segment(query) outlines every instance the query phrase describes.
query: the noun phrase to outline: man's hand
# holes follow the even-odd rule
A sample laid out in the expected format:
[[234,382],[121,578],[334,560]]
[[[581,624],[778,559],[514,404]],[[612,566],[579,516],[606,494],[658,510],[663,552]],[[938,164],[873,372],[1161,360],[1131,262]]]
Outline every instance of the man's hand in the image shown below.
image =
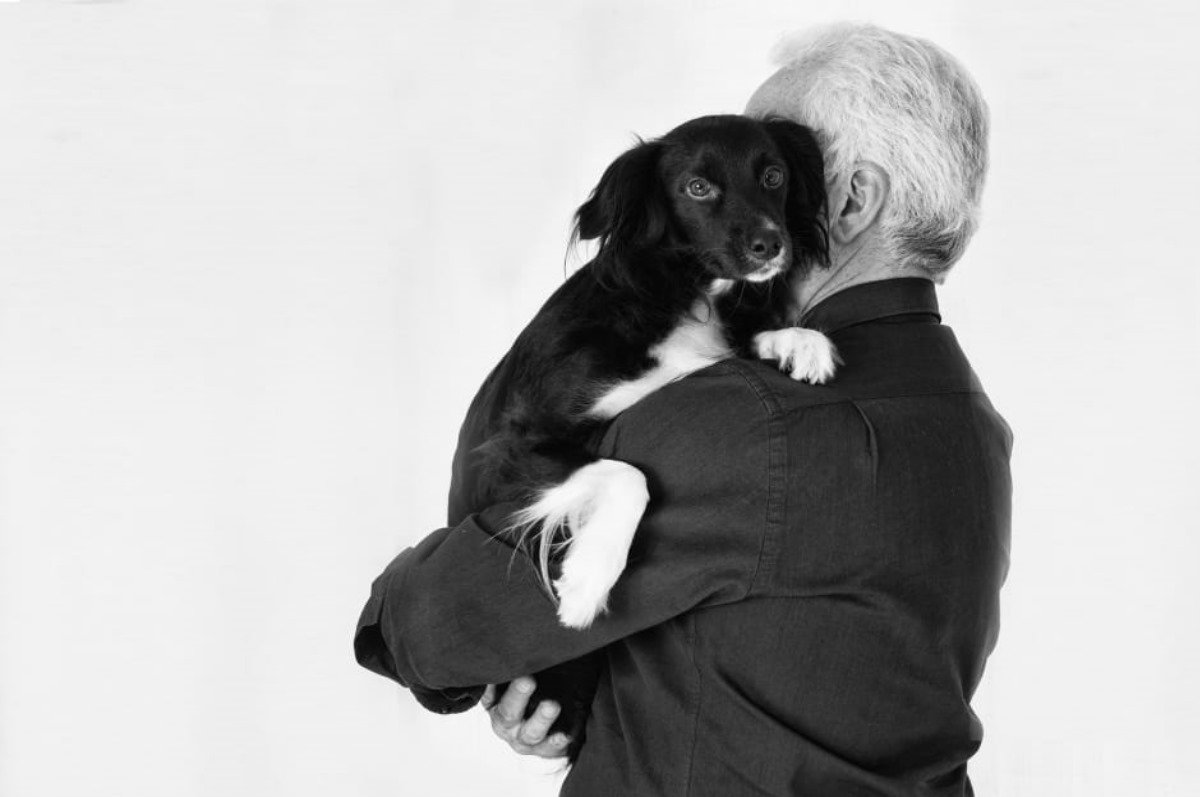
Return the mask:
[[542,701],[528,719],[524,718],[527,703],[535,688],[535,681],[530,677],[522,677],[513,681],[497,703],[495,685],[488,685],[481,699],[481,703],[490,716],[493,732],[522,755],[532,755],[550,759],[564,757],[570,740],[565,734],[556,733],[546,739],[546,734],[560,711],[559,705],[552,701]]

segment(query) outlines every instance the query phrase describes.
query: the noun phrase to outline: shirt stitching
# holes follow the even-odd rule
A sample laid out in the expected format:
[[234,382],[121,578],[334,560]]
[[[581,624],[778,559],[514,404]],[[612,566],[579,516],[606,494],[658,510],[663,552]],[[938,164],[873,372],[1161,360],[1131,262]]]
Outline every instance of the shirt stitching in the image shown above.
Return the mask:
[[687,639],[690,657],[695,673],[695,697],[693,701],[692,723],[692,742],[689,750],[687,771],[684,786],[684,797],[690,796],[699,736],[699,722],[703,697],[703,684],[701,670],[696,660],[696,638],[698,632],[694,613],[687,613],[686,618]]
[[767,496],[763,531],[757,561],[743,598],[751,594],[759,582],[768,580],[774,567],[774,559],[779,549],[779,535],[786,522],[786,495],[785,486],[787,470],[787,436],[784,428],[783,413],[778,397],[746,363],[739,360],[733,360],[728,362],[734,371],[739,374],[755,393],[767,414]]
[[866,394],[853,396],[843,395],[835,395],[826,400],[810,402],[806,401],[787,408],[788,411],[796,411],[842,404],[869,402],[951,395],[985,395],[982,391],[966,388],[948,388],[941,390],[928,390],[913,392],[898,392],[875,395]]
[[[782,527],[784,519],[784,503],[783,478],[786,468],[786,438],[780,433],[783,425],[781,409],[777,398],[757,376],[738,360],[728,360],[722,363],[723,368],[740,375],[759,400],[767,416],[768,475],[767,482],[767,498],[763,530],[754,571],[742,596],[743,600],[751,593],[763,569],[764,557],[778,548],[778,529]],[[699,735],[699,725],[703,695],[702,675],[695,658],[696,640],[698,632],[694,614],[687,614],[689,651],[695,671],[696,684],[691,733],[692,737],[689,751],[684,791],[685,797],[691,794]]]

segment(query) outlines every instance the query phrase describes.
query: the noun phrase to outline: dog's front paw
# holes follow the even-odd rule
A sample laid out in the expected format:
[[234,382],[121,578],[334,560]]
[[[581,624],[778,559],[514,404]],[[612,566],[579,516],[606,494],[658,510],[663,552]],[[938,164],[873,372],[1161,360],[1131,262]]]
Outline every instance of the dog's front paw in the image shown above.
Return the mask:
[[569,572],[565,563],[562,576],[554,582],[554,587],[559,599],[557,614],[561,624],[569,628],[582,629],[588,628],[600,614],[607,610],[607,598],[621,571],[620,567],[611,575],[598,572],[584,565]]
[[822,384],[832,378],[840,361],[836,349],[828,337],[817,331],[796,327],[758,333],[754,338],[755,353],[760,359],[777,360],[779,369],[798,381],[807,381],[814,384]]
[[598,528],[594,521],[571,544],[563,560],[560,577],[553,584],[559,599],[558,618],[565,627],[581,629],[589,627],[598,615],[607,609],[607,597],[625,568],[630,534],[613,529]]
[[562,560],[560,577],[552,583],[558,599],[558,618],[565,627],[586,629],[606,607],[608,595],[625,567],[632,540],[649,499],[645,477],[638,469],[624,462],[602,459],[578,469],[564,484],[548,493],[552,498],[557,490],[567,496],[564,502],[569,503],[571,496],[586,496],[587,513],[574,513],[576,517],[583,515],[582,522],[572,528],[568,546]]
[[581,629],[589,627],[599,614],[607,610],[607,597],[625,568],[629,544],[637,521],[633,519],[632,528],[622,528],[621,518],[607,517],[600,511],[575,536],[563,559],[560,576],[553,584],[559,600],[558,615],[560,622],[567,627]]

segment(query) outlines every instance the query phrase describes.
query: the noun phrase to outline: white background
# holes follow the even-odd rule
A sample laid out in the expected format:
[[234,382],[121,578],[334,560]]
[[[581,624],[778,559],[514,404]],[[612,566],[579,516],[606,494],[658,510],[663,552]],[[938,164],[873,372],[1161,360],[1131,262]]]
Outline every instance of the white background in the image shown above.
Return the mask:
[[931,38],[959,55],[980,81],[993,111],[992,161],[982,231],[941,294],[944,311],[1016,435],[1014,547],[1000,642],[975,703],[987,736],[971,767],[979,795],[1186,795],[1200,782],[1199,499],[1197,415],[1200,279],[1195,249],[1198,122],[1196,13],[1152,2],[1106,6],[1060,2],[672,2],[613,4],[564,2],[25,2],[0,5],[0,792],[7,797],[191,795],[552,795],[558,782],[493,739],[480,711],[449,719],[424,713],[406,692],[354,665],[349,640],[370,582],[394,554],[440,524],[456,427],[479,381],[562,275],[569,214],[635,133],[652,136],[698,114],[737,111],[771,70],[766,53],[782,33],[827,18],[867,19]]

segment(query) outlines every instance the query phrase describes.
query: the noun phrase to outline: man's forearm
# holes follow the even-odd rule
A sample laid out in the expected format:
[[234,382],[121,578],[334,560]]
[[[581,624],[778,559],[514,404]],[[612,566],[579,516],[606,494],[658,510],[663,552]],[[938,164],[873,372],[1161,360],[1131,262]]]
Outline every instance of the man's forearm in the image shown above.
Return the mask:
[[362,665],[407,685],[435,689],[474,686],[505,681],[568,660],[603,646],[614,637],[597,627],[584,632],[565,629],[558,624],[554,604],[537,580],[537,572],[526,556],[480,526],[478,516],[471,516],[457,527],[441,529],[398,556],[372,586],[372,594],[360,620],[356,640],[356,653]]
[[729,364],[664,389],[617,419],[602,445],[600,454],[629,462],[646,474],[657,491],[631,547],[628,565],[609,596],[608,609],[586,630],[565,629],[559,622],[554,601],[541,584],[534,564],[502,537],[492,536],[514,507],[498,505],[433,534],[395,559],[375,583],[356,634],[356,652],[362,665],[410,686],[444,689],[503,682],[571,660],[698,607],[743,599],[753,586],[768,529],[776,521],[770,511],[775,426],[759,396],[736,367]]

